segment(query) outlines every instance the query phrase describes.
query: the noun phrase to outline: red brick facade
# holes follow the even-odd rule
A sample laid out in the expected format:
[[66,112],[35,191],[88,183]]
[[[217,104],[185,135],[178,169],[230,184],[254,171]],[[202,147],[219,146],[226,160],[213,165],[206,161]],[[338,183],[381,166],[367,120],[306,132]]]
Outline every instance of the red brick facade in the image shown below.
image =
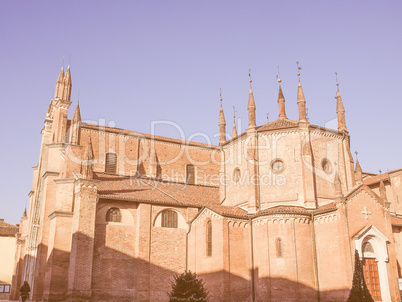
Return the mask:
[[[203,277],[211,301],[346,301],[352,284],[354,249],[358,250],[362,259],[376,259],[382,301],[400,301],[396,278],[401,277],[402,246],[402,169],[378,175],[362,173],[355,169],[349,146],[350,136],[346,129],[344,108],[338,91],[338,130],[326,129],[312,125],[305,119],[305,101],[300,82],[298,99],[300,119],[296,121],[286,118],[285,101],[281,93],[279,102],[282,115],[278,120],[259,126],[255,124],[255,104],[251,89],[248,107],[250,120],[246,132],[227,140],[224,133],[226,125],[222,108],[219,121],[220,145],[215,146],[144,134],[132,131],[85,123],[77,106],[72,120],[67,120],[67,112],[70,105],[71,77],[69,69],[60,73],[55,97],[50,104],[43,129],[39,164],[35,167],[28,216],[21,220],[11,298],[18,299],[18,289],[25,279],[31,284],[33,301],[167,301],[173,275],[190,269]],[[212,224],[210,240],[207,235],[207,223]],[[373,251],[364,249],[369,243]]]

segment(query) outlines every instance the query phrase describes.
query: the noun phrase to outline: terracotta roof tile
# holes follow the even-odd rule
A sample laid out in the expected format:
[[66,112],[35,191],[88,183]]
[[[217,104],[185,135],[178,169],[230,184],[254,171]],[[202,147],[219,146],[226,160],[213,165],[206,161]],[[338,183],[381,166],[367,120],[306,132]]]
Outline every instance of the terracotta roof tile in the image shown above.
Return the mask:
[[336,203],[331,203],[314,210],[296,206],[278,206],[266,209],[255,214],[249,214],[244,210],[236,206],[227,206],[219,204],[219,188],[215,187],[196,185],[188,185],[180,183],[168,182],[144,178],[134,177],[125,177],[103,173],[94,173],[94,178],[101,181],[97,184],[99,197],[105,199],[124,200],[140,202],[198,207],[199,208],[205,207],[223,216],[234,217],[246,219],[272,214],[302,214],[306,215],[317,214],[328,211],[336,210]]
[[208,208],[219,214],[223,216],[235,217],[239,218],[243,218],[247,219],[249,217],[253,217],[249,215],[248,216],[247,211],[246,211],[236,206],[213,205],[212,205],[208,205],[207,208]]
[[364,184],[368,185],[372,185],[373,184],[378,183],[382,180],[383,181],[389,180],[389,176],[388,173],[384,173],[374,176],[368,177],[364,179]]
[[258,128],[259,131],[266,130],[276,129],[285,128],[289,128],[296,127],[298,126],[298,122],[293,120],[285,119],[279,119],[277,120],[272,122],[268,122],[268,123],[259,127]]
[[137,132],[135,131],[118,128],[103,126],[81,122],[81,127],[98,131],[102,131],[107,132],[119,134],[133,136],[139,136],[144,138],[157,140],[185,145],[203,147],[203,148],[218,149],[218,146],[208,144],[177,139],[154,135]]
[[392,225],[402,226],[402,217],[391,216],[391,221]]
[[17,234],[19,230],[19,227],[8,223],[4,222],[4,220],[0,220],[0,236],[4,236],[11,237],[15,236],[16,232]]
[[189,185],[181,183],[167,182],[145,178],[131,177],[125,177],[110,175],[103,173],[95,173],[94,178],[101,181],[98,185],[98,193],[100,198],[127,200],[152,203],[164,203],[168,204],[201,207],[208,205],[218,204],[219,198],[219,189],[215,187],[195,185]]

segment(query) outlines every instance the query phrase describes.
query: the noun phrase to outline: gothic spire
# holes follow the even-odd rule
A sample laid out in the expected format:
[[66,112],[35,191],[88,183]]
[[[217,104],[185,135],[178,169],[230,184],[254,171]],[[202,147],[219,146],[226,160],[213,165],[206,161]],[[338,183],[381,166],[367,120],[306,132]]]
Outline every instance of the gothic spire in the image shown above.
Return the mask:
[[298,86],[297,101],[299,112],[299,121],[302,122],[307,122],[306,107],[306,102],[303,91],[301,83],[299,78]]
[[299,112],[299,121],[302,122],[307,123],[306,105],[306,101],[304,95],[302,87],[300,80],[300,70],[303,69],[299,66],[299,62],[298,61],[296,62],[297,66],[298,74],[297,72],[298,78],[298,86],[297,101]]
[[62,65],[56,84],[55,99],[60,98],[62,98],[63,94],[63,90],[64,84],[63,86],[64,72],[64,68]]
[[72,119],[72,123],[82,122],[81,121],[81,117],[79,105],[79,102],[77,102],[77,105],[74,112]]
[[358,160],[357,158],[356,162],[355,173],[355,177],[357,182],[361,183],[363,182],[362,175],[362,169]]
[[86,179],[92,179],[93,177],[93,164],[94,156],[91,139],[90,137],[88,143],[85,153],[83,163],[82,177]]
[[233,125],[232,134],[232,138],[234,138],[238,136],[236,126],[236,122],[234,121]]
[[381,179],[379,188],[380,196],[385,202],[387,200],[386,191],[385,185],[384,184],[382,180]]
[[76,107],[71,121],[70,132],[70,143],[74,145],[78,145],[79,144],[80,130],[81,115],[80,113],[79,102],[77,102],[77,106]]
[[226,133],[225,126],[226,128],[226,123],[223,110],[222,103],[222,95],[220,91],[220,100],[221,104],[220,108],[219,123],[218,122],[219,130],[219,145],[223,145],[226,141]]
[[278,101],[279,109],[279,118],[287,118],[285,111],[285,100],[281,87],[281,85],[279,85]]
[[341,131],[347,131],[346,123],[345,118],[345,109],[340,95],[339,88],[338,86],[337,93],[337,97],[336,95],[337,102],[337,106],[336,110],[338,119],[338,130]]
[[25,207],[23,214],[22,218],[23,217],[27,217],[27,212]]
[[[249,123],[248,128],[251,129],[256,128],[256,121],[255,114],[256,108],[253,94],[252,87],[251,83],[252,83],[251,77],[251,73],[249,73],[250,81],[249,79],[250,84],[250,88],[248,104],[247,110],[248,108]],[[251,69],[249,69],[249,72],[251,72]]]
[[63,83],[64,87],[62,100],[63,99],[64,100],[70,101],[71,95],[71,90],[72,86],[70,69],[70,65],[68,65],[68,67],[64,76]]

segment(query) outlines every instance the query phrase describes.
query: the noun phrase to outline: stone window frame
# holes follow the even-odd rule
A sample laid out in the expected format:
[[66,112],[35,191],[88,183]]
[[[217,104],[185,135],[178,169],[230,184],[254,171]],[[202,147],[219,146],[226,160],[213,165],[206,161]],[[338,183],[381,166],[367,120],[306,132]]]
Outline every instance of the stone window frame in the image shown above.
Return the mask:
[[283,258],[284,256],[283,245],[283,241],[281,237],[277,237],[275,240],[275,245],[276,257],[279,258]]
[[[116,153],[114,152],[107,152],[105,156],[105,173],[112,174],[117,174],[117,165],[118,157]],[[114,164],[110,164],[111,158],[114,154]]]
[[212,257],[212,233],[213,235],[212,228],[212,220],[210,219],[208,219],[205,225],[206,231],[206,257]]
[[[196,184],[196,166],[192,164],[187,164],[185,167],[185,177],[186,175],[185,182],[187,184]],[[189,168],[193,168],[193,171],[189,171]],[[190,178],[190,173],[191,173],[193,177]]]
[[168,228],[178,228],[178,213],[175,211],[171,209],[165,209],[167,210],[163,210],[161,214],[161,227]]
[[[123,222],[122,221],[122,215],[121,210],[117,207],[112,207],[108,209],[106,213],[106,222],[119,223]],[[114,213],[111,212],[113,211]]]
[[[272,160],[270,164],[270,167],[272,171],[272,173],[276,174],[280,174],[284,172],[286,168],[286,166],[283,160],[279,158],[276,158]],[[280,171],[276,171],[274,168],[275,163],[279,163],[278,162],[282,163],[282,165],[283,165],[281,170]]]
[[235,184],[239,183],[239,182],[241,178],[241,173],[240,168],[236,167],[233,171],[233,183]]
[[[333,171],[333,166],[331,161],[327,158],[323,158],[321,161],[321,169],[327,174],[331,174]],[[328,165],[329,166],[329,170],[328,171],[324,168]]]

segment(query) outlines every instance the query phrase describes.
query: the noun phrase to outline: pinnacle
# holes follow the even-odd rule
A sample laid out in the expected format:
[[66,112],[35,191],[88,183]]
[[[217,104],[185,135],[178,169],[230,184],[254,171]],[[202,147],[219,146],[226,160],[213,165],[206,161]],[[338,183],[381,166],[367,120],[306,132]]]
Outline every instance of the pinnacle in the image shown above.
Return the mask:
[[252,89],[250,86],[249,98],[248,105],[248,109],[251,108],[255,108],[255,103]]
[[362,172],[362,169],[358,160],[356,160],[356,166],[355,171],[358,172]]
[[281,87],[281,85],[279,85],[278,101],[279,107],[279,118],[288,118],[286,117],[285,106],[285,100]]
[[92,160],[94,159],[94,155],[92,145],[91,138],[89,138],[88,144],[85,154],[85,159],[88,160]]
[[237,131],[235,120],[233,124],[232,134],[232,138],[234,138],[238,136]]
[[221,105],[219,118],[219,122],[218,125],[226,125],[226,123],[225,119],[222,105]]
[[76,107],[73,115],[72,120],[74,123],[79,122],[81,121],[81,117],[79,105],[79,102],[77,102],[77,106]]

